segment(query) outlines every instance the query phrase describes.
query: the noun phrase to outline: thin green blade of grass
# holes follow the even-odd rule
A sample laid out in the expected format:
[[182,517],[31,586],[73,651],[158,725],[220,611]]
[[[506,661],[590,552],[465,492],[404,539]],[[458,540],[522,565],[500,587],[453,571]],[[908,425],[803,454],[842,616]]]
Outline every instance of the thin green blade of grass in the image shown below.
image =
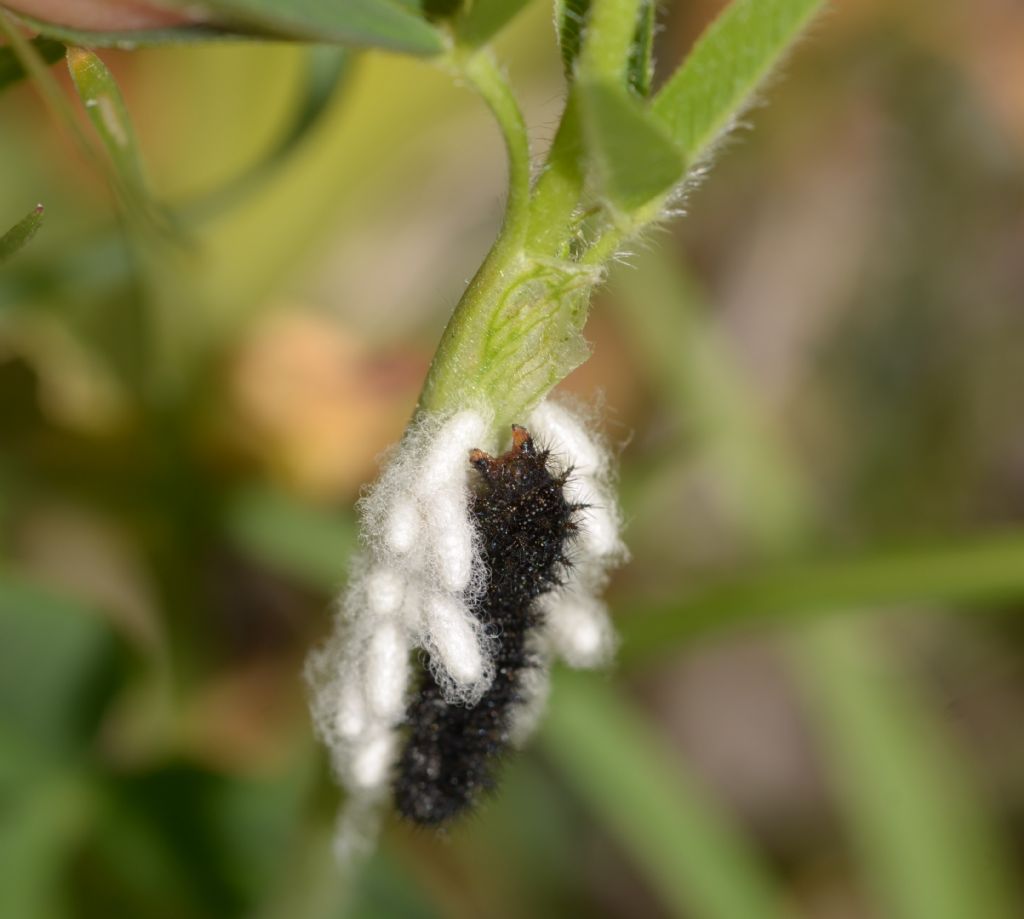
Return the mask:
[[15,254],[28,244],[41,227],[44,217],[44,208],[42,204],[37,204],[28,214],[0,237],[0,265]]
[[114,163],[126,186],[140,194],[145,183],[137,141],[123,97],[111,72],[96,54],[81,48],[69,47],[67,51],[67,62],[70,75],[88,116]]
[[173,223],[166,211],[153,197],[149,189],[135,132],[122,94],[112,73],[95,53],[81,48],[67,47],[67,62],[72,81],[93,126],[109,157],[116,189],[123,199],[126,212],[164,234],[173,234]]
[[138,227],[156,229],[160,235],[174,234],[175,228],[165,211],[149,196],[130,120],[120,92],[112,75],[97,57],[89,52],[71,48],[65,49],[73,82],[102,143],[103,150],[80,123],[72,106],[35,46],[21,35],[15,17],[0,9],[0,29],[23,67],[31,76],[39,93],[60,125],[66,129],[83,154],[105,177],[117,194],[126,218]]
[[168,405],[179,398],[187,385],[185,381],[196,354],[197,339],[187,308],[197,309],[200,301],[192,286],[192,273],[186,245],[188,240],[176,217],[153,196],[144,167],[141,152],[124,98],[112,73],[93,51],[68,46],[67,60],[72,82],[103,150],[98,155],[126,222],[136,270],[143,287],[146,316],[140,343],[146,354],[138,381],[139,398],[153,405]]
[[877,644],[859,621],[844,618],[806,631],[798,644],[806,698],[840,794],[840,806],[854,842],[862,869],[886,916],[895,919],[1010,919],[1024,914],[1024,906],[1014,889],[1010,859],[962,767],[958,754],[911,683],[886,661]]
[[552,707],[543,729],[544,748],[591,810],[633,858],[673,914],[715,919],[775,919],[789,915],[782,897],[768,873],[739,833],[687,776],[642,717],[625,700],[595,678],[560,672],[552,696]]
[[623,659],[634,666],[671,652],[707,634],[752,625],[789,625],[856,607],[867,616],[908,603],[944,603],[963,613],[1024,597],[1024,534],[1013,531],[956,543],[878,552],[855,558],[784,563],[771,568],[697,588],[690,596],[637,610],[622,621]]
[[704,158],[719,138],[751,103],[759,87],[791,47],[808,23],[825,5],[824,0],[735,0],[715,21],[698,41],[684,63],[669,79],[652,101],[651,112],[685,153],[691,164]]

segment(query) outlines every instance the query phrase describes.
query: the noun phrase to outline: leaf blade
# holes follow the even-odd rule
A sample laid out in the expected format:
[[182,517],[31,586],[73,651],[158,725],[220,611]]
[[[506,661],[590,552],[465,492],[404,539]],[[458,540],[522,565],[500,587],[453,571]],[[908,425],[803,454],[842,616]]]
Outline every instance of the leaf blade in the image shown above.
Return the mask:
[[106,624],[94,610],[72,599],[59,595],[6,571],[0,571],[0,730],[4,737],[14,737],[38,750],[66,753],[80,745],[83,726],[82,700],[112,646],[112,636]]
[[683,155],[662,129],[634,100],[627,89],[604,80],[580,80],[573,89],[579,100],[586,148],[599,184],[599,192],[616,211],[624,213],[634,212],[667,191],[682,178],[684,167]]
[[41,227],[44,217],[44,208],[43,204],[37,204],[30,212],[0,237],[0,264],[9,259],[29,243]]
[[824,0],[735,0],[709,27],[680,68],[669,79],[652,101],[651,112],[683,151],[691,163],[702,159],[750,102],[757,89],[814,16],[824,5]]
[[[215,24],[202,23],[149,29],[93,31],[63,26],[22,14],[18,17],[44,37],[89,48],[115,47],[123,49],[226,40],[292,40],[382,48],[414,55],[435,55],[445,49],[439,32],[403,4],[384,0],[348,0],[344,3],[326,4],[311,0],[296,0],[286,5],[273,0],[208,0],[201,6],[213,14]],[[197,3],[183,4],[196,9]]]
[[203,7],[250,28],[265,30],[277,37],[303,40],[384,47],[416,54],[433,55],[445,50],[440,33],[423,18],[406,5],[388,0],[348,0],[344,3],[324,3],[320,0],[295,0],[283,5],[279,0],[206,0]]

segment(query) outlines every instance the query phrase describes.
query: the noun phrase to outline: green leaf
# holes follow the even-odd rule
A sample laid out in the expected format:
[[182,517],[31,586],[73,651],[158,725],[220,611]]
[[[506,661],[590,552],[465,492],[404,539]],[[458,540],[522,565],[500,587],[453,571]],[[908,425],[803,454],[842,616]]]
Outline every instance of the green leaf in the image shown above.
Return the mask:
[[[0,47],[0,91],[24,78],[27,74],[16,52],[11,47]],[[64,47],[62,43],[43,37],[38,37],[30,42],[44,62],[52,64],[60,60],[64,55]]]
[[89,608],[40,588],[12,575],[0,572],[0,731],[6,736],[16,737],[40,749],[71,751],[79,741],[91,687],[107,654],[112,648],[112,637],[104,621]]
[[647,97],[650,93],[653,74],[653,42],[656,19],[656,0],[642,0],[636,30],[630,51],[627,69],[627,79],[630,87],[639,97]]
[[44,208],[42,204],[37,204],[31,211],[0,238],[0,265],[30,242],[37,232],[42,224],[44,216]]
[[329,592],[335,592],[344,580],[349,558],[356,545],[356,528],[350,516],[305,504],[279,491],[254,486],[239,491],[228,505],[227,526],[236,544],[252,558],[309,586]]
[[690,55],[654,98],[651,111],[691,163],[705,156],[719,137],[728,130],[745,108],[750,105],[758,88],[816,13],[824,6],[824,0],[734,0],[698,41]]
[[576,69],[578,78],[607,81],[617,86],[626,83],[629,62],[642,0],[591,0]]
[[666,192],[683,177],[684,161],[682,154],[656,122],[647,115],[625,87],[602,80],[579,82],[574,90],[579,101],[585,146],[598,180],[598,193],[608,201],[615,210],[627,213],[636,210]]
[[568,778],[573,787],[631,855],[673,913],[710,919],[764,919],[787,916],[783,899],[766,870],[740,834],[688,776],[640,713],[596,678],[560,672],[552,692],[552,707],[543,729],[544,747]]
[[583,29],[592,0],[555,0],[555,22],[566,80],[572,81],[574,75],[575,63],[582,45]]
[[82,777],[51,763],[18,760],[17,751],[0,748],[0,811],[3,815],[0,825],[0,915],[7,917],[31,917],[35,919],[57,919],[68,915],[62,886],[67,862],[84,835],[97,809],[96,790]]
[[798,645],[806,687],[805,695],[838,788],[840,806],[851,829],[863,869],[878,899],[879,914],[896,919],[1009,919],[1024,915],[1024,905],[1018,900],[1007,852],[969,781],[959,755],[910,681],[902,678],[881,653],[881,646],[857,621],[845,619],[811,629]]
[[73,83],[89,117],[110,159],[116,188],[122,196],[129,214],[138,217],[163,231],[169,231],[173,225],[171,218],[151,196],[132,122],[119,87],[110,71],[94,52],[75,47],[67,47],[67,62]]
[[[610,37],[620,47],[612,54],[614,71],[604,74],[610,77],[618,76],[618,64],[624,56],[626,84],[641,97],[649,93],[653,67],[652,53],[656,6],[656,0],[616,0],[611,4],[605,3],[596,11],[605,21],[602,31],[623,32]],[[556,0],[555,21],[566,78],[571,82],[582,45],[587,20],[594,0]],[[621,28],[622,19],[635,24],[631,38],[627,37],[628,31]],[[610,8],[613,15],[607,15]]]
[[321,0],[291,0],[287,4],[276,0],[207,0],[201,4],[187,0],[182,6],[208,9],[217,25],[196,24],[154,29],[110,31],[90,31],[59,26],[28,16],[19,17],[44,36],[85,47],[114,47],[126,49],[148,46],[237,39],[272,40],[294,40],[382,47],[419,55],[434,55],[444,50],[441,36],[427,21],[406,5],[392,0],[347,0],[330,4]]
[[341,2],[325,2],[321,0],[289,0],[288,4],[277,0],[206,0],[202,5],[227,21],[247,28],[264,30],[274,37],[384,47],[416,54],[437,54],[444,50],[441,34],[420,15],[407,6],[392,0],[345,0]]
[[206,25],[187,25],[150,29],[93,31],[64,26],[23,14],[18,12],[17,18],[46,39],[60,43],[92,48],[115,48],[123,50],[134,50],[138,48],[217,41],[216,42],[247,39],[266,41],[268,37],[264,34],[247,32],[240,29],[231,31]]

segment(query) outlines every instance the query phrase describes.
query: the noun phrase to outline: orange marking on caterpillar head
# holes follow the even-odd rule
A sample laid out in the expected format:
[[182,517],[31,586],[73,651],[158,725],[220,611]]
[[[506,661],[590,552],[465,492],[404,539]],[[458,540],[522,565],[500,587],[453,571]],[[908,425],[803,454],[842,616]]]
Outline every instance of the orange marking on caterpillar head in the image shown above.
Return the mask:
[[469,463],[486,477],[490,478],[499,473],[500,469],[514,462],[524,456],[533,456],[535,452],[532,437],[527,429],[519,425],[512,424],[512,446],[508,451],[495,458],[480,449],[474,449],[469,452]]
[[512,446],[511,453],[517,455],[521,453],[528,453],[532,452],[533,446],[531,436],[527,429],[521,426],[513,424],[512,429],[513,434],[512,439]]

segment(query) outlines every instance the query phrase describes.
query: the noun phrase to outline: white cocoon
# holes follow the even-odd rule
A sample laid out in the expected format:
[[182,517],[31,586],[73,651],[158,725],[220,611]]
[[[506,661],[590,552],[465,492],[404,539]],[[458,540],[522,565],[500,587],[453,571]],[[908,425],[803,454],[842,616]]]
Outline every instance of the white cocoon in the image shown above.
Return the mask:
[[355,681],[348,680],[339,687],[338,692],[337,710],[335,715],[334,726],[341,738],[352,739],[360,735],[365,729],[367,725],[367,718],[366,707],[360,687]]
[[604,604],[593,597],[568,591],[560,591],[543,597],[543,605],[546,615],[546,632],[552,648],[570,666],[578,668],[592,668],[608,662],[615,648],[615,636]]
[[369,608],[376,616],[382,618],[396,614],[401,607],[405,595],[406,587],[402,573],[398,569],[382,563],[370,571],[366,578],[366,597]]
[[390,721],[400,720],[405,707],[405,695],[408,679],[408,663],[409,647],[403,630],[395,622],[387,622],[377,627],[370,638],[366,652],[365,670],[366,692],[371,711],[381,718]]
[[435,596],[428,599],[426,606],[427,643],[431,649],[432,664],[441,666],[443,671],[454,683],[457,690],[479,690],[474,695],[482,693],[484,686],[476,686],[485,679],[485,660],[481,651],[478,628],[467,608],[462,604],[443,596]]
[[565,491],[567,499],[582,506],[578,515],[579,539],[588,554],[599,558],[613,555],[621,551],[618,522],[613,512],[608,505],[608,496],[599,485],[588,477],[573,474],[566,484]]
[[529,418],[530,429],[551,452],[553,458],[572,468],[575,474],[587,477],[605,475],[609,467],[609,457],[603,446],[564,404],[551,400],[546,400],[536,407]]
[[435,495],[430,507],[431,542],[439,576],[443,586],[452,594],[458,594],[469,586],[472,575],[474,556],[474,529],[467,512],[466,501],[462,494],[439,490]]
[[385,525],[384,539],[387,546],[391,551],[401,555],[408,553],[414,548],[421,537],[422,526],[419,514],[413,502],[404,498],[399,498],[392,506]]
[[395,735],[389,731],[372,737],[364,744],[356,748],[351,764],[351,779],[357,789],[368,790],[375,789],[385,784],[389,776],[395,745]]

